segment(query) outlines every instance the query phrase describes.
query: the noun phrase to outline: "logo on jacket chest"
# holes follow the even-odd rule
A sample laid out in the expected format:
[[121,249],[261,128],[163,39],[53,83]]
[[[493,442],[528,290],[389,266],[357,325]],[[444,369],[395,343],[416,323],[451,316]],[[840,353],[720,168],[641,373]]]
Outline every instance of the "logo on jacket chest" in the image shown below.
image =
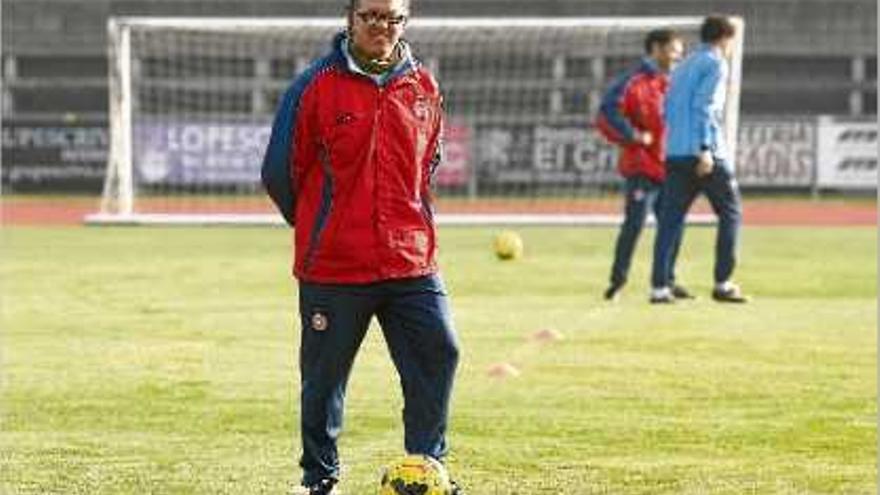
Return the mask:
[[431,110],[429,102],[427,98],[422,96],[417,96],[414,101],[412,107],[412,111],[415,118],[420,121],[426,121],[429,119]]
[[342,111],[336,114],[335,121],[336,125],[342,125],[352,123],[355,119],[355,115],[351,112]]

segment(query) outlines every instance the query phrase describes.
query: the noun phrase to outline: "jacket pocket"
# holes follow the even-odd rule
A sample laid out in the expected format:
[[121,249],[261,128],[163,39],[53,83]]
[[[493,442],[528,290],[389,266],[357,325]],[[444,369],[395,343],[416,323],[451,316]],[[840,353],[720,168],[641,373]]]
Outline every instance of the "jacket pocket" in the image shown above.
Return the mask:
[[328,161],[332,161],[340,166],[346,166],[347,164],[358,163],[357,159],[360,153],[369,148],[368,145],[373,131],[369,128],[370,120],[366,114],[361,112],[338,112],[331,124],[324,130]]
[[420,227],[408,227],[404,228],[393,229],[388,232],[388,244],[392,251],[405,260],[408,265],[420,267],[426,263],[431,247],[431,235],[429,229]]

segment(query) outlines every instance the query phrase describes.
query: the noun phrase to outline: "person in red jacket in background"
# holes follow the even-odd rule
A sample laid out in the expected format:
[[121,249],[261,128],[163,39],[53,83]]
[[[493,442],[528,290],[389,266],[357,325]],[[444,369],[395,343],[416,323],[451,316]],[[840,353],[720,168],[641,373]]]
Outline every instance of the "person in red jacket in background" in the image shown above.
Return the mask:
[[[668,73],[683,54],[683,43],[679,34],[669,29],[656,29],[648,33],[644,42],[646,54],[637,65],[617,77],[604,94],[597,123],[598,130],[608,141],[620,147],[618,167],[620,173],[625,179],[625,217],[617,239],[609,286],[604,294],[606,300],[615,300],[626,283],[634,251],[648,212],[653,209],[658,219],[662,201],[661,192],[665,174],[665,127],[663,114],[664,102],[669,80]],[[673,285],[673,292],[679,299],[693,298],[683,286]]]
[[436,231],[433,215],[431,179],[440,161],[440,137],[443,115],[439,87],[430,72],[413,57],[407,43],[401,39],[409,14],[408,0],[350,0],[347,30],[334,37],[332,50],[297,77],[281,99],[262,167],[262,179],[267,192],[289,225],[295,226],[294,273],[298,280],[301,339],[299,358],[301,381],[302,484],[310,495],[332,494],[341,474],[336,442],[342,430],[345,388],[353,362],[373,316],[377,317],[404,390],[405,452],[442,460],[448,449],[446,438],[450,396],[460,353],[445,290],[436,262]]

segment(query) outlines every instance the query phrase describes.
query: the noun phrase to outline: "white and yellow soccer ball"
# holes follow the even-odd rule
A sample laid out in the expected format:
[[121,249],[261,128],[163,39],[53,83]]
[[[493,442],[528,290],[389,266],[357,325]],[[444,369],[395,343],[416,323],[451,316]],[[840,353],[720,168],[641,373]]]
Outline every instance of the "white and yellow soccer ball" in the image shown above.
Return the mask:
[[381,482],[380,495],[450,495],[452,491],[452,486],[444,466],[438,461],[427,456],[419,455],[407,455],[388,466],[384,471]]
[[523,240],[516,232],[509,230],[505,230],[496,235],[493,245],[496,256],[501,260],[514,260],[522,257],[524,250]]

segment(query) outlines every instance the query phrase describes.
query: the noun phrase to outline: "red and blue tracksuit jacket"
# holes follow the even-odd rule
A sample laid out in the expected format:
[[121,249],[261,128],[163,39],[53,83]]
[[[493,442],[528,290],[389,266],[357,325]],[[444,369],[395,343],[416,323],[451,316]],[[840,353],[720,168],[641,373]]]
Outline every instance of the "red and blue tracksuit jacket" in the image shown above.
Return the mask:
[[[604,95],[596,125],[599,131],[608,141],[621,147],[618,165],[619,172],[626,178],[641,174],[656,183],[664,182],[665,177],[665,150],[666,130],[663,113],[665,96],[669,85],[668,75],[662,72],[650,58],[644,57],[639,64],[621,75],[614,80]],[[649,147],[635,141],[636,131],[649,131],[654,139]]]
[[282,215],[294,231],[294,274],[299,280],[313,283],[360,284],[427,275],[436,272],[436,231],[433,216],[431,177],[440,160],[440,134],[443,121],[440,90],[433,76],[414,59],[404,43],[402,60],[382,83],[351,68],[346,54],[347,38],[342,32],[335,37],[331,53],[315,61],[295,79],[281,99],[262,166],[262,184]]

